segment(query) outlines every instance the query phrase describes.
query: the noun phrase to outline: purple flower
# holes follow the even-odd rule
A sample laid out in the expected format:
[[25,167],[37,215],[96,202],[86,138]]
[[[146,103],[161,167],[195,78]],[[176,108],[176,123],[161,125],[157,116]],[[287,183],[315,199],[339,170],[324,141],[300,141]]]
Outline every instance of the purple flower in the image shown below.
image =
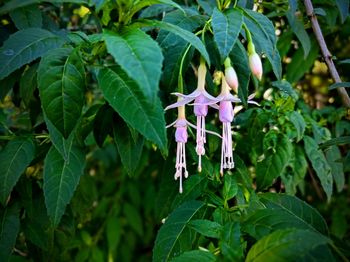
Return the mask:
[[208,106],[211,106],[215,108],[218,108],[216,104],[217,102],[216,98],[210,95],[205,89],[205,79],[207,70],[204,61],[201,61],[200,65],[198,69],[198,80],[197,89],[189,95],[185,95],[180,93],[173,93],[174,95],[183,98],[177,102],[166,107],[165,110],[166,110],[182,106],[188,104],[194,100],[194,112],[197,118],[196,133],[196,152],[199,158],[198,163],[198,171],[201,172],[201,156],[205,154],[205,150],[204,145],[206,142],[206,133],[212,133],[206,131],[205,124],[205,118],[208,112]]

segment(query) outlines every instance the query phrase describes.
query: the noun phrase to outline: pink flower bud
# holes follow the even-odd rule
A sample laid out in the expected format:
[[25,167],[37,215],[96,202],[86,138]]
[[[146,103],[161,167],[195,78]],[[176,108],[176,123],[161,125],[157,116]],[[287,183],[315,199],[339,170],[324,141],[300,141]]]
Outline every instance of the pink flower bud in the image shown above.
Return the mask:
[[204,104],[208,102],[208,99],[203,95],[198,95],[200,96],[196,97],[194,103],[195,103],[194,108],[194,114],[197,116],[206,116],[208,112],[208,105],[206,105]]
[[256,53],[254,53],[249,56],[249,65],[253,75],[257,77],[259,81],[262,77],[262,65],[261,60],[258,54]]
[[232,122],[234,117],[233,111],[233,107],[231,101],[227,101],[223,100],[225,101],[221,101],[219,107],[219,117],[220,121],[224,123],[227,122]]
[[236,94],[238,91],[238,80],[237,75],[233,67],[232,66],[225,68],[225,77],[226,81],[228,84],[234,91]]

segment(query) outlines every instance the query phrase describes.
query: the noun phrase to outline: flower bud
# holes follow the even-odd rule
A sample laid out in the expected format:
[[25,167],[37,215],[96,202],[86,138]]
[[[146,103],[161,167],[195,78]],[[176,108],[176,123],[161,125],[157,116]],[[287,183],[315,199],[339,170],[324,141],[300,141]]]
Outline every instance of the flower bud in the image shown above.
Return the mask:
[[228,84],[234,91],[236,94],[238,91],[238,80],[237,75],[233,67],[232,66],[225,68],[225,77],[226,81]]
[[257,77],[259,81],[261,80],[262,76],[262,65],[261,60],[258,54],[257,53],[253,53],[249,55],[249,64],[252,74]]

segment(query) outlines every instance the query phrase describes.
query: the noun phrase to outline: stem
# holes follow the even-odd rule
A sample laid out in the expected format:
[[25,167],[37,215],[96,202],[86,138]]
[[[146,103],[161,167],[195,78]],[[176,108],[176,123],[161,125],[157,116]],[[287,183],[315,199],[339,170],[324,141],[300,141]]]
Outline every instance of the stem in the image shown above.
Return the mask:
[[185,58],[187,55],[191,47],[190,43],[189,45],[186,49],[182,57],[180,64],[178,80],[178,89],[179,93],[183,93],[183,75],[182,77],[183,66]]
[[255,53],[256,51],[255,52],[255,47],[253,43],[251,33],[249,29],[248,28],[244,22],[243,24],[242,24],[246,34],[248,45],[248,54],[250,55]]
[[[332,56],[329,51],[323,35],[319,24],[316,15],[315,15],[313,6],[311,0],[304,0],[304,4],[306,9],[307,16],[308,16],[311,22],[312,27],[318,43],[321,49],[322,54],[326,63],[332,78],[337,83],[343,82],[342,81],[336,68],[332,59]],[[348,108],[350,108],[350,99],[348,94],[345,88],[340,86],[337,90],[342,100],[343,105]]]

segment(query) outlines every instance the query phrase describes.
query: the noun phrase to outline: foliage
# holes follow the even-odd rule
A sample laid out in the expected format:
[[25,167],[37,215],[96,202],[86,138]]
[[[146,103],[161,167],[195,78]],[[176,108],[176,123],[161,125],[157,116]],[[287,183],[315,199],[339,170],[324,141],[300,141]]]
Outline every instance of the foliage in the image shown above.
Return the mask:
[[[220,0],[216,1],[126,0],[6,0],[0,7],[0,87],[0,261],[191,261],[339,261],[348,261],[350,246],[348,219],[350,155],[348,151],[350,133],[349,110],[342,107],[335,89],[349,86],[349,48],[348,43],[350,35],[349,0],[313,1],[316,14],[344,83],[331,84],[301,0],[268,1]],[[197,172],[196,132],[190,130],[186,147],[188,176],[181,195],[173,179],[176,145],[173,141],[174,131],[164,127],[176,119],[175,109],[164,112],[164,106],[176,101],[169,93],[180,92],[188,94],[195,90],[199,74],[198,65],[205,63],[208,71],[205,77],[206,89],[213,96],[219,96],[218,75],[225,70],[227,58],[231,61],[239,82],[233,127],[234,168],[220,175],[221,140],[216,136],[207,136],[206,154],[202,156],[202,172]],[[249,67],[250,56],[254,50],[262,57],[264,73],[261,82]],[[217,133],[220,129],[220,119],[214,108],[209,110],[206,129]],[[186,106],[188,122],[196,122],[191,106]],[[260,106],[252,105],[252,92]]]

